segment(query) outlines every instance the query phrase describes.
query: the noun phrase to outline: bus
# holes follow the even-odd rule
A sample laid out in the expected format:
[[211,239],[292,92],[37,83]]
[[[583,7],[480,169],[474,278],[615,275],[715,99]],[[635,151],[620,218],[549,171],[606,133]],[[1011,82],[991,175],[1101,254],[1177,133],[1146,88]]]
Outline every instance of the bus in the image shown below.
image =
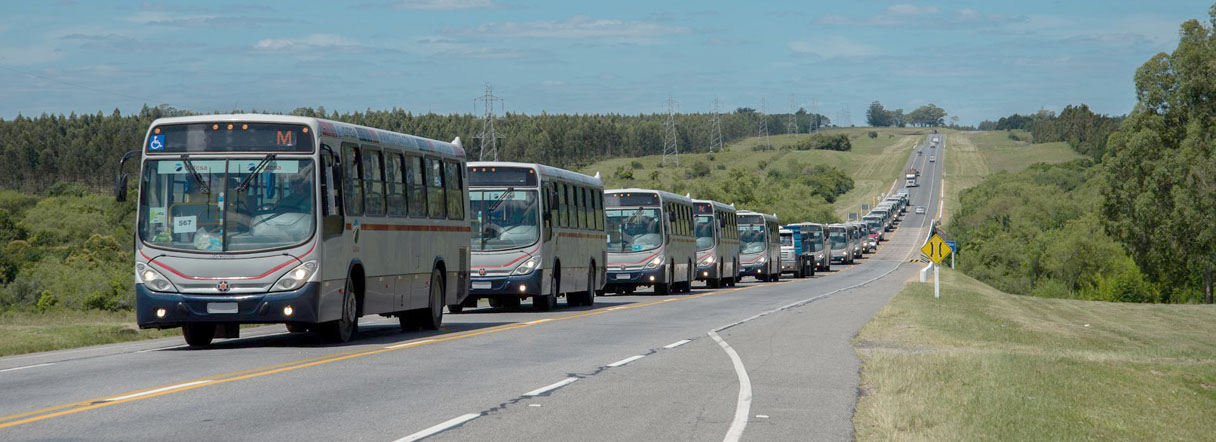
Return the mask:
[[342,343],[356,335],[361,315],[397,316],[403,330],[438,329],[445,305],[459,303],[467,296],[470,228],[465,177],[465,153],[458,138],[451,143],[316,118],[251,114],[162,118],[151,122],[142,149],[127,152],[119,163],[115,199],[125,200],[128,176],[121,170],[127,159],[140,155],[134,255],[137,324],[142,328],[181,328],[189,346],[208,346],[214,338],[237,338],[240,323],[284,323],[291,332],[312,331]]
[[733,286],[737,283],[739,266],[739,244],[736,209],[732,206],[715,201],[694,199],[695,224],[697,256],[696,280],[705,281],[708,288],[717,288],[725,286]]
[[599,178],[545,165],[507,162],[469,162],[468,167],[471,223],[471,290],[463,304],[450,305],[449,310],[458,314],[465,307],[475,307],[479,299],[488,298],[492,307],[518,307],[522,299],[531,298],[534,310],[547,311],[556,306],[557,298],[564,294],[569,306],[594,305],[596,293],[604,287],[606,255],[604,227],[603,186]]
[[651,286],[660,295],[690,291],[695,269],[694,264],[696,245],[692,198],[659,190],[631,189],[605,190],[604,202],[606,222],[608,273],[607,290],[628,294],[640,287]]
[[740,256],[741,266],[740,275],[751,275],[761,281],[779,281],[781,269],[779,228],[776,214],[766,214],[750,211],[738,211],[739,234],[741,246]]
[[828,226],[831,260],[843,264],[852,264],[854,261],[853,246],[854,241],[849,233],[849,228],[843,224],[831,224]]

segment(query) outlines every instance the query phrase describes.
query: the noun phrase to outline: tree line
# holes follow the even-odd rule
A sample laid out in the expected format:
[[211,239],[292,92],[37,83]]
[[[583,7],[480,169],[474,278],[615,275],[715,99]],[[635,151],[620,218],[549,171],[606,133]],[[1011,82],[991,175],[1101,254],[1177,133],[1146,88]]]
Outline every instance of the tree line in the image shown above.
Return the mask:
[[[45,114],[35,117],[19,116],[11,120],[0,119],[0,154],[7,160],[0,163],[0,188],[42,193],[54,183],[73,183],[95,191],[105,191],[111,185],[118,159],[124,151],[140,148],[150,123],[157,118],[187,114],[167,106],[145,107],[137,113],[125,116],[116,110],[111,113],[57,115]],[[536,162],[567,168],[573,168],[607,158],[642,156],[662,153],[665,114],[529,114],[509,113],[495,120],[499,137],[499,160]],[[341,113],[306,107],[295,109],[293,115],[318,117],[444,140],[460,137],[471,159],[477,159],[482,121],[472,114],[415,114],[402,109]],[[723,144],[757,134],[761,121],[765,121],[770,134],[787,134],[790,114],[760,114],[752,109],[742,108],[734,112],[719,115]],[[676,114],[677,142],[682,152],[707,152],[713,134],[713,115],[706,113]],[[806,133],[832,124],[827,117],[800,109],[795,115],[798,133]]]
[[931,103],[920,107],[906,114],[903,109],[888,110],[877,100],[870,104],[866,112],[867,122],[871,127],[905,127],[909,126],[930,127],[944,126],[947,112],[943,109]]
[[1100,162],[1105,154],[1108,139],[1119,127],[1125,117],[1100,114],[1095,113],[1085,104],[1075,105],[1068,105],[1057,115],[1052,111],[1044,109],[1030,115],[1015,114],[993,121],[987,120],[980,123],[978,130],[1024,130],[1029,131],[1035,142],[1066,142],[1072,149]]

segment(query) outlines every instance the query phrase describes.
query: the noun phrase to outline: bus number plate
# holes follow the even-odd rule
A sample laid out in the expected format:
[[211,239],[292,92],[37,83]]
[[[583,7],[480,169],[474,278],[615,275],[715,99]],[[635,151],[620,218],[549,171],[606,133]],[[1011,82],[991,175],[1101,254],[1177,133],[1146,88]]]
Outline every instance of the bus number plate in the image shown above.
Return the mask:
[[222,302],[218,303],[207,303],[207,312],[210,314],[234,314],[238,312],[238,304],[234,302]]
[[614,278],[619,280],[622,279],[629,279],[631,278],[631,274],[627,273],[617,273],[619,274],[614,274]]
[[488,289],[492,288],[492,283],[490,282],[478,282],[474,281],[473,283],[472,281],[472,288],[475,289]]

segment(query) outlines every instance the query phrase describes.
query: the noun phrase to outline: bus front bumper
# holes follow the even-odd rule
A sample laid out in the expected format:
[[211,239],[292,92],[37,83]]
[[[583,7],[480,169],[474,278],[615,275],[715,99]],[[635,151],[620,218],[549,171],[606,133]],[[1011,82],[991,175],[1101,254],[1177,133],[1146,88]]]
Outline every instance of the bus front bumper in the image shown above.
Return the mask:
[[513,275],[502,277],[484,277],[472,276],[471,281],[471,286],[468,298],[496,298],[530,296],[541,294],[543,270],[536,270],[526,275]]
[[666,268],[666,264],[657,268],[649,270],[611,270],[607,271],[607,279],[606,290],[610,291],[614,288],[635,288],[641,286],[651,286],[657,284],[667,283]]
[[742,264],[740,267],[740,276],[757,276],[765,274],[768,271],[765,264],[750,263],[752,264]]
[[696,280],[701,281],[711,280],[720,278],[719,272],[716,264],[711,264],[709,265],[697,267],[695,277]]
[[294,291],[232,295],[209,295],[155,292],[147,289],[143,284],[136,284],[136,301],[137,321],[139,328],[167,328],[178,327],[186,323],[202,322],[207,323],[317,323],[320,300],[320,283],[311,282]]

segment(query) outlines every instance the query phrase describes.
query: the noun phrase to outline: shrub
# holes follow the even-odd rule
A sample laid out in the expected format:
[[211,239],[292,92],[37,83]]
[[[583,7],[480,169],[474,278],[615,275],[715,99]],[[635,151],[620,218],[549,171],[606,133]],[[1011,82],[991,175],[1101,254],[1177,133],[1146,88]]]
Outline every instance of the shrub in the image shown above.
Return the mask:
[[686,178],[694,178],[705,177],[710,175],[711,171],[710,167],[705,163],[700,161],[696,161],[691,165],[690,169],[685,172]]
[[628,170],[621,166],[616,169],[614,175],[617,179],[628,180],[633,180],[634,178],[632,170]]
[[867,134],[868,137],[872,139],[874,139],[878,138],[878,132],[876,131],[868,131]]
[[636,170],[640,170],[645,168],[642,162],[635,160],[631,162],[631,167]]
[[726,169],[726,165],[724,164],[717,164],[716,167],[716,169],[720,170],[724,170]]

